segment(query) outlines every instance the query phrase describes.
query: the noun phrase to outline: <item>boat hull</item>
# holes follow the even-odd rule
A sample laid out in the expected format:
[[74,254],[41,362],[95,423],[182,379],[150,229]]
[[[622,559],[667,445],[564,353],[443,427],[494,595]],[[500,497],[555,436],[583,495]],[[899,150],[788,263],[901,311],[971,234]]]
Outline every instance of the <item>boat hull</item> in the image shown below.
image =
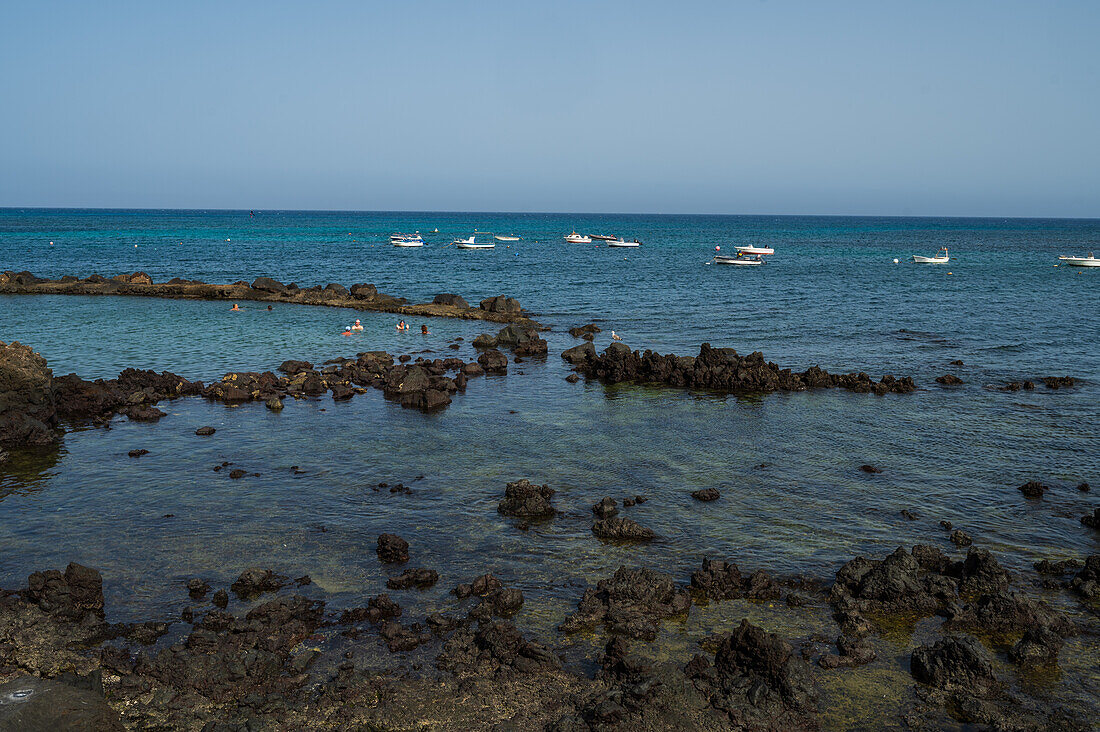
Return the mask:
[[423,242],[391,242],[392,246],[403,248],[416,248],[425,246]]
[[626,248],[634,248],[640,246],[639,242],[611,241],[607,241],[607,247]]
[[949,257],[925,257],[913,255],[912,259],[914,263],[933,264],[938,264],[949,263]]
[[460,243],[456,242],[455,245],[457,248],[464,249],[491,249],[495,248],[495,244],[480,244]]
[[1100,267],[1100,258],[1070,257],[1059,258],[1068,266],[1089,267]]
[[570,243],[591,243],[592,239],[589,237],[571,237],[567,236],[564,240]]
[[749,266],[757,266],[765,264],[765,260],[747,259],[735,257],[730,257],[718,255],[714,257],[714,263],[724,265]]
[[774,249],[767,247],[737,246],[735,250],[744,254],[757,255],[770,255],[774,254]]

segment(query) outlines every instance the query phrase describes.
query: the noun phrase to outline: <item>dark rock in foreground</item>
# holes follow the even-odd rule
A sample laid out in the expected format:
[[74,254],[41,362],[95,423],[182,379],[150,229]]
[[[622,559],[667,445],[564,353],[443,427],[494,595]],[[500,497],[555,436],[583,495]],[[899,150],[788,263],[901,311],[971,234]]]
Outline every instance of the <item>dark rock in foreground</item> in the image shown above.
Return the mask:
[[809,667],[796,653],[789,642],[742,619],[740,626],[728,636],[722,639],[715,654],[713,665],[703,656],[697,656],[685,667],[685,673],[706,696],[714,707],[728,716],[731,729],[758,730],[797,730],[816,729],[815,710],[817,697]]
[[35,732],[50,732],[63,730],[77,732],[121,732],[126,729],[119,714],[110,707],[104,697],[101,675],[97,671],[94,678],[73,679],[73,683],[26,676],[19,677],[0,685],[0,730]]
[[930,646],[921,646],[914,651],[911,658],[911,673],[916,680],[933,687],[949,691],[956,690],[979,694],[991,690],[996,683],[990,655],[978,640],[970,636],[953,635],[939,640]]
[[384,563],[403,563],[409,560],[409,543],[397,535],[385,533],[379,536],[377,543],[377,553],[380,560]]
[[536,518],[550,517],[556,513],[549,500],[556,492],[547,485],[538,486],[525,479],[521,480],[506,484],[505,497],[498,503],[498,511],[503,514],[517,517]]
[[717,488],[709,488],[697,490],[691,493],[691,496],[695,499],[702,502],[710,502],[719,499],[721,495]]
[[765,571],[759,570],[747,576],[743,576],[735,563],[720,560],[704,559],[701,568],[692,573],[689,588],[704,600],[719,601],[746,598],[761,600],[777,600],[781,595],[780,587]]
[[815,366],[799,374],[765,361],[759,352],[742,357],[732,348],[713,348],[708,344],[701,345],[699,356],[691,357],[632,351],[625,344],[611,343],[602,355],[597,355],[593,346],[587,343],[569,349],[561,355],[579,371],[609,383],[632,382],[745,393],[764,393],[778,391],[798,391],[817,388],[844,388],[855,392],[880,394],[913,392],[916,386],[910,377],[898,379],[888,374],[876,383],[866,373],[833,375]]
[[8,344],[0,341],[0,445],[25,446],[39,446],[52,444],[57,441],[57,413],[55,402],[52,371],[48,368],[46,361],[29,347],[16,342]]
[[650,529],[642,526],[632,520],[615,516],[609,518],[596,521],[592,529],[594,534],[601,539],[623,541],[634,541],[641,542],[653,540],[657,535]]
[[691,606],[690,595],[684,588],[678,587],[670,576],[646,568],[634,569],[620,567],[612,577],[598,582],[595,588],[588,588],[578,604],[578,609],[561,624],[560,629],[565,632],[572,632],[602,624],[606,626],[609,632],[634,638],[650,640],[656,639],[658,623],[667,618],[688,613]]

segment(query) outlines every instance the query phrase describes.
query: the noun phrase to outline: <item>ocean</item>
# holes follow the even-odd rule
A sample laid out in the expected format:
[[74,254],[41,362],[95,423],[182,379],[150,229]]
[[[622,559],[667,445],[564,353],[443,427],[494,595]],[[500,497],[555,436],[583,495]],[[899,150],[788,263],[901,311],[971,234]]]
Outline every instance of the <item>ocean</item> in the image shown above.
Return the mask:
[[[443,578],[434,589],[401,598],[411,617],[449,607],[449,589],[489,570],[526,595],[516,623],[584,667],[594,662],[596,638],[564,638],[554,629],[587,587],[622,565],[656,567],[684,581],[704,556],[732,559],[744,568],[828,584],[841,564],[857,554],[879,558],[897,547],[929,542],[958,557],[939,521],[949,521],[1034,586],[1033,561],[1096,554],[1100,534],[1078,522],[1097,502],[1075,486],[1100,482],[1100,271],[1059,266],[1058,255],[1100,250],[1100,220],[542,214],[172,211],[0,209],[0,268],[51,277],[145,271],[157,282],[178,276],[222,283],[264,275],[301,285],[372,282],[381,291],[421,303],[444,291],[474,302],[500,293],[514,296],[549,330],[550,358],[511,365],[507,375],[474,379],[445,411],[424,415],[369,394],[338,404],[329,399],[289,401],[284,412],[186,399],[160,405],[170,414],[155,425],[117,420],[112,429],[73,430],[51,455],[15,456],[0,471],[0,587],[17,587],[31,571],[78,561],[104,572],[109,621],[175,616],[188,599],[182,582],[195,575],[225,586],[249,565],[310,577],[332,608],[363,605],[395,570],[377,563],[373,542],[385,530],[410,540],[413,566],[437,568]],[[410,334],[393,330],[398,316],[319,307],[244,303],[244,313],[228,313],[228,303],[114,297],[0,296],[0,340],[27,342],[48,360],[55,373],[110,378],[126,367],[170,370],[191,379],[215,380],[228,371],[273,369],[286,359],[324,360],[368,350],[473,358],[472,337],[499,327],[479,321],[413,319]],[[594,382],[569,383],[560,351],[578,343],[566,329],[594,321],[601,351],[614,329],[631,348],[694,355],[702,342],[762,353],[782,366],[913,376],[918,392],[880,397],[836,391],[745,396]],[[747,615],[794,637],[828,614],[827,607],[798,613],[743,601],[700,608],[685,623],[667,623],[651,653],[675,657]],[[623,512],[660,536],[645,546],[605,546],[590,534],[592,503],[639,494],[650,500]],[[506,482],[523,477],[555,487],[559,517],[523,530],[495,511]],[[1097,649],[1072,638],[1061,656],[1066,683],[1053,692],[1086,709]],[[878,724],[885,713],[866,692],[825,683],[838,727]],[[912,684],[898,657],[933,632],[919,623],[870,669],[878,689]],[[777,250],[764,267],[714,267],[711,256],[741,243],[768,244]],[[464,251],[446,245],[475,231],[522,236],[521,241],[486,251]],[[638,250],[564,242],[570,230],[638,238]],[[1076,376],[1074,389],[1003,392],[1006,381]],[[426,238],[423,249],[394,249],[388,234],[417,230]],[[1052,486],[1042,501],[1026,501],[1016,487],[1032,479]],[[948,247],[950,264],[921,266],[907,260]],[[211,469],[225,461],[259,474],[235,481]],[[705,486],[721,490],[721,500],[703,505],[688,495]],[[1063,592],[1043,596],[1069,612],[1081,612]],[[358,316],[366,330],[349,339],[339,333]],[[949,372],[966,382],[946,389],[933,380]],[[209,423],[217,436],[201,441],[193,430]],[[857,469],[867,463],[883,468],[876,476]],[[409,485],[407,495],[378,485]]]

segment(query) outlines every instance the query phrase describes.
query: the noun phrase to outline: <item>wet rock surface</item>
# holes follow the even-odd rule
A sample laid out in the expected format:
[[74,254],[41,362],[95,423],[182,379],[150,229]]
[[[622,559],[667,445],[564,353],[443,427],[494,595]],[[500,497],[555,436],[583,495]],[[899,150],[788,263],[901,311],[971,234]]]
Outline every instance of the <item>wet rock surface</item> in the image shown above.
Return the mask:
[[996,683],[990,654],[975,637],[962,635],[952,635],[937,641],[929,646],[922,646],[914,651],[911,658],[911,672],[914,678],[922,683],[944,690],[960,690],[970,693],[988,693]]
[[656,538],[656,534],[651,529],[642,526],[635,521],[617,516],[613,516],[605,519],[601,519],[595,522],[592,529],[593,533],[600,539],[611,541],[634,542],[647,542]]
[[778,599],[782,593],[780,586],[763,570],[758,570],[748,575],[743,575],[736,564],[722,560],[704,559],[701,568],[691,574],[690,589],[703,601],[721,601],[745,598],[760,600],[771,600]]
[[555,492],[547,485],[536,485],[525,479],[506,484],[505,497],[498,503],[498,511],[504,515],[531,518],[545,518],[552,517],[556,512],[550,501]]
[[732,729],[815,729],[817,694],[808,665],[795,653],[792,645],[778,635],[768,632],[744,619],[738,628],[720,641],[712,666],[706,657],[698,656],[684,671],[697,687],[705,692],[713,707],[726,715]]
[[659,623],[667,618],[689,613],[692,599],[686,589],[678,586],[670,576],[647,568],[635,569],[620,567],[611,578],[600,580],[595,587],[586,590],[578,605],[578,609],[561,624],[560,630],[569,633],[603,624],[610,633],[641,639],[653,640],[656,636]]
[[58,438],[57,428],[58,418],[55,402],[53,376],[44,359],[30,348],[17,342],[7,343],[0,341],[0,446],[41,446],[53,444]]
[[907,393],[917,388],[910,377],[898,378],[887,375],[877,382],[865,373],[835,375],[813,366],[800,374],[765,361],[760,352],[741,357],[733,348],[713,348],[708,344],[702,344],[698,357],[685,357],[630,350],[628,346],[615,342],[599,355],[589,343],[566,350],[562,356],[579,371],[608,383],[633,382],[744,393],[764,393],[778,391],[798,391],[821,388],[841,388],[860,393]]

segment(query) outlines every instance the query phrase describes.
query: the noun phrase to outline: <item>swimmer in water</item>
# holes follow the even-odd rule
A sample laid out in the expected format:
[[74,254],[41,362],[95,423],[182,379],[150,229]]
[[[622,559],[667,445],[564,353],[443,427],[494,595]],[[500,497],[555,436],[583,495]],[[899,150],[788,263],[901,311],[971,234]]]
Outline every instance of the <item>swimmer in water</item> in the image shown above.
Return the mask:
[[342,334],[344,336],[350,336],[352,335],[350,326],[347,327],[346,326]]
[[273,309],[272,305],[269,304],[267,307],[267,309],[268,311],[272,311]]
[[422,325],[421,330],[421,334],[424,335],[429,335],[430,333],[426,325]]
[[396,330],[401,331],[405,331],[409,329],[409,326],[402,320],[396,325]]
[[239,304],[235,303],[231,309],[232,312],[240,311]]
[[363,331],[364,329],[359,319],[356,319],[354,324],[351,328],[351,330],[356,331]]

